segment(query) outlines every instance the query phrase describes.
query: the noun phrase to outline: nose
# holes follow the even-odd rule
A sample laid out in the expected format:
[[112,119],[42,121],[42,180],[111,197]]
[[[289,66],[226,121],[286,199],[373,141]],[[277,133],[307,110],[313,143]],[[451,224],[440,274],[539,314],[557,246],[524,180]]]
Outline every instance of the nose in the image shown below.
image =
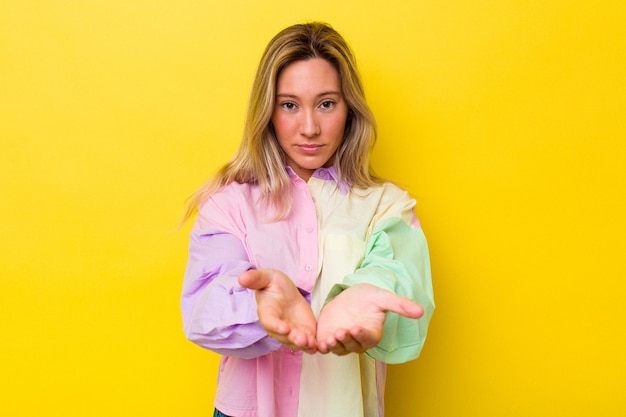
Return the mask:
[[303,136],[308,137],[312,137],[316,136],[320,134],[320,127],[315,112],[312,110],[308,110],[303,112],[302,113],[302,119],[300,125],[300,132]]

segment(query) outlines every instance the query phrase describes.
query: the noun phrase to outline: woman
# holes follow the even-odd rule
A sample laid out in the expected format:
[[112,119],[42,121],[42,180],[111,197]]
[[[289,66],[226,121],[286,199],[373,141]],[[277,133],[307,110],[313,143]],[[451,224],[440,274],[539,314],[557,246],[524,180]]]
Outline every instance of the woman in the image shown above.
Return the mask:
[[425,340],[428,325],[434,306],[426,241],[413,211],[415,203],[406,192],[372,174],[368,157],[375,138],[375,121],[367,104],[353,55],[343,38],[327,24],[315,23],[291,26],[274,37],[265,50],[253,84],[244,134],[237,154],[193,197],[187,216],[199,210],[192,232],[182,300],[183,323],[188,339],[222,355],[215,405],[216,415],[273,417],[332,416],[343,417],[382,416],[385,363],[398,363],[417,358]]

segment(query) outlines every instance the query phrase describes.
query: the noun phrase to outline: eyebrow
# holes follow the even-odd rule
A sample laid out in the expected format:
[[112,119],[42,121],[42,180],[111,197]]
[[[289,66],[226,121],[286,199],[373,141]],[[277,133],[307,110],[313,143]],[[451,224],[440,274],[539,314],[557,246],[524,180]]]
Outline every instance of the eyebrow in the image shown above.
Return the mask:
[[[317,98],[329,95],[341,95],[341,92],[332,90],[328,91],[326,91],[316,95],[316,99]],[[276,95],[277,97],[294,98],[298,98],[298,96],[294,94],[284,93],[277,93]]]

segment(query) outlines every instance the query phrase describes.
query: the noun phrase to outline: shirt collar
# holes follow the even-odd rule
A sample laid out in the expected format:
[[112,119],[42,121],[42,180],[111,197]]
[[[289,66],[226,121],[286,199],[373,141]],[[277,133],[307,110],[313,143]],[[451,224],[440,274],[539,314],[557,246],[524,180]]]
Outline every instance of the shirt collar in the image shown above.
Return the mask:
[[[351,188],[351,184],[348,182],[340,180],[334,165],[328,167],[322,167],[317,169],[313,172],[312,177],[319,179],[326,180],[330,180],[335,182],[342,193],[347,194]],[[290,177],[297,176],[294,170],[290,167],[286,165],[286,169]]]

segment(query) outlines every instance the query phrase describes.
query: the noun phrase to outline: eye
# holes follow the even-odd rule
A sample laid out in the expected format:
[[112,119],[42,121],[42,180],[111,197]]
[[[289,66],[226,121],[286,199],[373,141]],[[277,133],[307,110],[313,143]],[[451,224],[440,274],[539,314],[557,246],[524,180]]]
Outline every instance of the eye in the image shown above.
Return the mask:
[[324,100],[320,105],[321,108],[325,110],[329,110],[335,107],[335,102],[332,100]]
[[292,111],[296,109],[297,105],[293,102],[289,101],[285,101],[285,102],[280,103],[280,107],[285,110],[288,111]]

